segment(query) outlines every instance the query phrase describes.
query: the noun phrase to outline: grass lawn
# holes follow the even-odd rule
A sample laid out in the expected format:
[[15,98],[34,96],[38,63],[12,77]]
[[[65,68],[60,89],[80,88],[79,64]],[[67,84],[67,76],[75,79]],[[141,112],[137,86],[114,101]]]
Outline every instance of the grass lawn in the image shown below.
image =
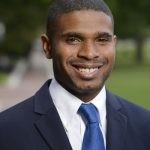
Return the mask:
[[122,67],[114,69],[106,84],[107,88],[114,93],[127,99],[133,102],[146,108],[150,109],[150,66],[137,66],[123,67],[122,65]]
[[4,83],[6,80],[8,75],[5,73],[0,72],[0,84]]

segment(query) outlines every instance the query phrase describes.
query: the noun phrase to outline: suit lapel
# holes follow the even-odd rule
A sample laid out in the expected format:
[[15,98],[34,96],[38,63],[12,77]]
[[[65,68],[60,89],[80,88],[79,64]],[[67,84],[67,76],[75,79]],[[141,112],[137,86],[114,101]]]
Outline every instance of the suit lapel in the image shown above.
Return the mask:
[[121,112],[121,106],[117,100],[115,96],[107,92],[107,138],[106,136],[107,144],[107,150],[122,150],[124,149],[124,145],[126,136],[127,120],[127,117],[122,113]]
[[42,116],[36,123],[36,127],[37,127],[40,133],[48,144],[53,150],[61,150],[59,149],[66,150],[70,150],[72,149],[70,145],[69,141],[65,132],[63,126],[55,109],[53,108],[54,109],[50,109],[47,114]]
[[49,80],[37,93],[35,97],[35,112],[41,115],[39,121],[38,119],[35,123],[36,128],[37,128],[39,133],[49,146],[50,147],[54,150],[61,150],[59,149],[66,150],[72,150],[72,149],[67,136],[57,111],[54,105],[50,96],[48,88],[50,83]]

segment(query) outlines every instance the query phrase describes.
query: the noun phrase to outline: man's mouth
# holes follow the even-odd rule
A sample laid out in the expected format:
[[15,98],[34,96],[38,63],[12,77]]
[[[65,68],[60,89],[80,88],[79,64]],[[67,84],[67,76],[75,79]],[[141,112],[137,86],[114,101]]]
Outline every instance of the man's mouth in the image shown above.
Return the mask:
[[85,80],[89,79],[87,80],[95,78],[99,75],[99,70],[100,72],[101,66],[102,68],[104,64],[103,63],[99,64],[85,64],[81,63],[83,64],[79,63],[81,64],[74,64],[72,65],[76,72],[82,79],[87,79]]
[[98,71],[99,68],[98,67],[92,68],[85,68],[79,67],[78,70],[82,73],[92,73],[96,71]]

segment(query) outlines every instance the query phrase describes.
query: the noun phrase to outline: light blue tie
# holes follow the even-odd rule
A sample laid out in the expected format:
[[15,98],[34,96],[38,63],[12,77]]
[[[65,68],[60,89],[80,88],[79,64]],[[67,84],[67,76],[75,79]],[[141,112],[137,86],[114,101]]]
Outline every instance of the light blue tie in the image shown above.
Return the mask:
[[85,121],[86,119],[86,129],[84,135],[82,146],[82,150],[105,150],[104,146],[104,142],[103,138],[102,133],[99,126],[99,120],[98,113],[96,108],[93,104],[89,103],[91,104],[82,104],[79,109],[78,111],[80,115],[84,118]]

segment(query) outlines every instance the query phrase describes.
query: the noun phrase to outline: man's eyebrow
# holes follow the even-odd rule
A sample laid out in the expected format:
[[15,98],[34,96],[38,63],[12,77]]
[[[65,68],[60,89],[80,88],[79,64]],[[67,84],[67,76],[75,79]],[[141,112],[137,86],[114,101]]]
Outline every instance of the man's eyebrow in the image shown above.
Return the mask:
[[98,32],[97,35],[99,37],[103,37],[112,38],[113,36],[114,35],[107,32]]
[[82,37],[81,33],[75,32],[65,32],[60,35],[63,37],[77,37],[81,38]]

